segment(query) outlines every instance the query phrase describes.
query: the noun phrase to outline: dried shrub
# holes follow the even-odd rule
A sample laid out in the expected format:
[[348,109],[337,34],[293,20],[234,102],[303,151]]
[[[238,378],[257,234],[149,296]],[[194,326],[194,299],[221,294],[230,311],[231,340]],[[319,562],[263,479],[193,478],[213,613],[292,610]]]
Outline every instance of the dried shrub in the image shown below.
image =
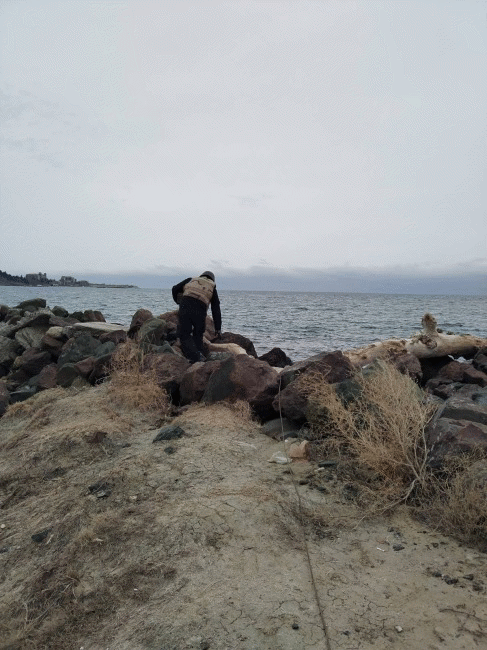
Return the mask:
[[446,534],[452,535],[464,543],[479,547],[483,552],[487,552],[487,454],[484,450],[478,449],[468,454],[446,458],[443,464],[441,473],[430,476],[429,496],[418,508],[418,514],[421,519]]
[[301,388],[308,398],[308,419],[315,444],[315,453],[328,454],[332,451],[350,458],[358,468],[366,468],[369,480],[364,489],[377,494],[387,503],[406,500],[416,488],[426,486],[428,475],[425,429],[434,411],[433,407],[425,402],[421,392],[413,381],[400,373],[390,364],[379,362],[367,374],[357,373],[353,380],[353,397],[344,401],[340,398],[333,385],[325,383],[320,375],[308,374],[300,379]]
[[132,340],[118,346],[113,355],[111,365],[111,380],[109,388],[111,399],[116,403],[146,411],[157,411],[163,414],[168,414],[170,409],[170,402],[167,392],[158,385],[155,370],[151,368],[143,369],[143,353]]

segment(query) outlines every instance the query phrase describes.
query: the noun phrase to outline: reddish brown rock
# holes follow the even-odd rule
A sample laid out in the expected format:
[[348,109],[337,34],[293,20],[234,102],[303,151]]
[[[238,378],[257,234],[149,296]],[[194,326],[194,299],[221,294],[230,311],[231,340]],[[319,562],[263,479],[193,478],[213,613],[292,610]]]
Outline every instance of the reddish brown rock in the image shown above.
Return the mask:
[[205,363],[195,363],[189,367],[182,377],[179,389],[180,393],[180,402],[183,406],[194,402],[198,402],[202,399],[211,375],[221,366],[222,361],[209,361]]
[[272,405],[272,401],[278,390],[279,382],[279,374],[266,363],[245,355],[240,355],[221,362],[221,366],[211,376],[203,396],[203,401],[209,404],[225,400],[235,401],[240,399],[248,402],[254,412],[261,420],[266,421],[277,416]]
[[171,397],[172,401],[176,403],[179,401],[179,388],[183,375],[188,369],[190,365],[188,360],[178,355],[170,354],[147,354],[144,359],[143,370],[153,370],[157,379],[158,385],[166,390]]
[[487,424],[475,423],[464,420],[456,420],[449,418],[441,418],[428,428],[427,435],[427,441],[429,448],[428,461],[431,467],[440,467],[445,457],[446,456],[457,455],[470,452],[476,449],[482,449],[487,450]]
[[50,353],[46,351],[42,351],[37,348],[29,348],[17,357],[13,365],[16,370],[22,370],[29,376],[37,375],[45,365],[49,364],[52,360]]
[[281,348],[275,347],[268,352],[258,358],[269,363],[272,367],[276,367],[283,368],[292,365],[292,361],[285,353]]
[[420,361],[414,354],[407,353],[390,360],[391,364],[396,367],[399,372],[404,375],[408,375],[415,382],[419,383],[423,377],[423,373]]
[[128,331],[128,336],[131,338],[135,338],[136,335],[143,323],[148,320],[153,318],[153,313],[146,309],[138,309],[135,313],[132,318],[130,327]]
[[334,351],[332,352],[324,352],[286,367],[281,374],[281,386],[284,388],[305,371],[312,371],[316,370],[327,377],[327,383],[336,383],[342,381],[351,377],[355,370],[349,359],[340,351]]
[[95,363],[95,359],[92,357],[88,357],[74,364],[76,368],[80,374],[83,378],[88,378],[94,369]]
[[29,383],[35,386],[40,390],[47,390],[56,387],[57,383],[57,373],[58,369],[57,365],[53,363],[45,366],[38,375],[32,378]]
[[451,380],[457,382],[468,384],[475,384],[483,387],[487,386],[487,375],[470,364],[457,361],[452,361],[443,366],[437,374],[436,378],[442,378]]
[[123,330],[116,330],[116,331],[104,333],[99,338],[100,343],[112,342],[116,345],[126,342],[128,337],[126,332]]

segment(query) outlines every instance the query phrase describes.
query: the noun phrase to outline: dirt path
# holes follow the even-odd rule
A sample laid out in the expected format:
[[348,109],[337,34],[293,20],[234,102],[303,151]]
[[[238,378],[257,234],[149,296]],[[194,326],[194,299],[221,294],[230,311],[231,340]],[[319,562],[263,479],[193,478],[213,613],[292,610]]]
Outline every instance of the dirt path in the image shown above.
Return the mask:
[[[3,524],[1,545],[11,550],[2,554],[4,587],[15,601],[25,598],[25,585],[32,575],[49,575],[37,589],[54,590],[48,580],[58,574],[59,592],[31,624],[44,615],[48,643],[19,641],[0,645],[0,650],[50,647],[78,650],[295,650],[381,650],[392,647],[401,650],[474,650],[487,647],[487,557],[421,527],[404,513],[377,523],[359,523],[360,515],[345,488],[328,469],[320,477],[320,489],[313,488],[316,467],[309,464],[277,465],[267,461],[282,446],[222,405],[188,411],[173,422],[185,430],[183,438],[153,444],[158,428],[143,422],[130,425],[130,446],[104,447],[81,461],[64,450],[55,458],[52,449],[45,457],[46,468],[61,465],[68,471],[58,482],[40,481],[37,496],[0,511]],[[88,486],[103,479],[112,487],[106,499],[89,492]],[[37,546],[30,538],[30,533],[52,524],[51,538]],[[327,630],[323,630],[308,563],[308,552]],[[128,439],[122,420],[112,438]],[[68,521],[77,525],[76,535],[66,533]],[[2,605],[9,604],[4,594]]]

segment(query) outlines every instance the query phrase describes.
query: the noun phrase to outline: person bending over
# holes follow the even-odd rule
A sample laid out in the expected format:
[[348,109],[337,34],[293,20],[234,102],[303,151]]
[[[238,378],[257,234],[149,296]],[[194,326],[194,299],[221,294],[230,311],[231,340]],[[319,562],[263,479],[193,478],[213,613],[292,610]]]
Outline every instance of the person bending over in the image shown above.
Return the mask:
[[183,354],[192,363],[205,360],[203,349],[203,337],[206,326],[206,316],[209,305],[211,305],[212,315],[218,339],[221,335],[221,320],[220,301],[217,293],[214,274],[210,271],[206,271],[198,277],[188,278],[172,287],[172,295],[175,302],[179,304],[179,336]]

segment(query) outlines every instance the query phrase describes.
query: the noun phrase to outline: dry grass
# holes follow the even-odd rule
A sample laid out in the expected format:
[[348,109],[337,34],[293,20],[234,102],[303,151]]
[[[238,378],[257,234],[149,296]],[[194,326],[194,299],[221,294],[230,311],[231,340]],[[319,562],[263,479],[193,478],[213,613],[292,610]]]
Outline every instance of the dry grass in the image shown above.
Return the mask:
[[161,415],[169,413],[170,404],[167,392],[158,385],[156,374],[153,369],[143,369],[143,352],[132,340],[118,346],[112,358],[111,367],[111,377],[109,392],[111,399],[115,403],[147,411],[158,411]]
[[394,501],[402,501],[408,498],[414,488],[425,485],[427,481],[427,447],[425,437],[425,429],[434,411],[431,406],[425,403],[417,386],[406,376],[398,372],[392,365],[380,362],[367,376],[358,373],[354,379],[356,398],[349,401],[346,407],[332,385],[324,383],[318,376],[310,375],[304,376],[301,383],[309,401],[308,416],[313,437],[320,442],[321,452],[333,451],[352,458],[356,465],[368,468],[368,475],[375,478],[383,495]]
[[443,465],[441,474],[430,477],[430,495],[417,510],[421,519],[442,532],[454,536],[462,542],[480,548],[483,552],[487,552],[487,452],[479,449],[467,455],[447,458]]

